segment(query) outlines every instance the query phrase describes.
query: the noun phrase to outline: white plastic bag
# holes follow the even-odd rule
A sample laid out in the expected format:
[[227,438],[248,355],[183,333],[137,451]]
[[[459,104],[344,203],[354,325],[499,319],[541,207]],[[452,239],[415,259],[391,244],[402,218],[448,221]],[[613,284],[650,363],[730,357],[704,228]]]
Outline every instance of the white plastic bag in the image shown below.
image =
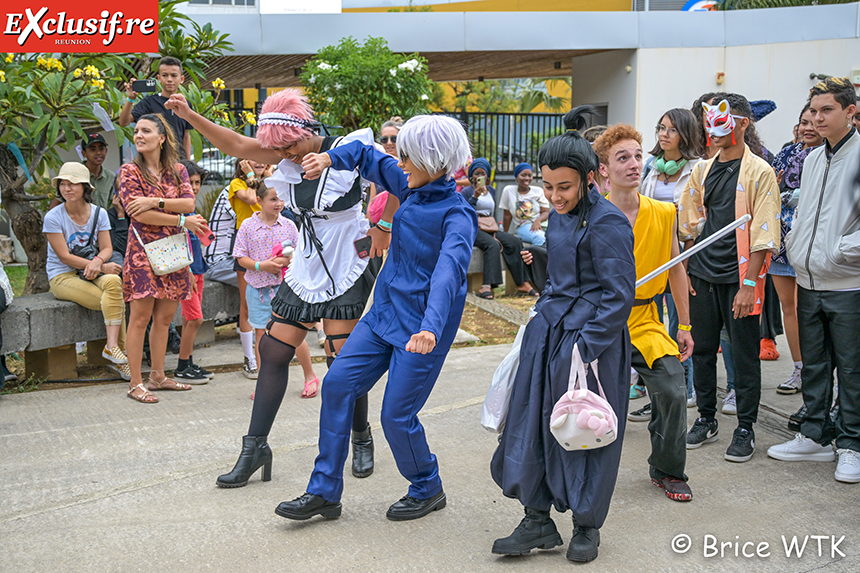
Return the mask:
[[597,360],[590,363],[597,383],[599,394],[590,391],[587,385],[585,365],[576,345],[574,344],[570,371],[568,391],[562,396],[554,406],[550,421],[550,431],[559,443],[565,450],[572,451],[604,447],[614,442],[617,436],[618,421],[615,413],[606,398],[598,377]]
[[526,325],[521,325],[509,353],[498,366],[495,372],[482,408],[481,421],[483,427],[492,432],[501,433],[504,427],[508,412],[512,388],[518,370],[520,350]]

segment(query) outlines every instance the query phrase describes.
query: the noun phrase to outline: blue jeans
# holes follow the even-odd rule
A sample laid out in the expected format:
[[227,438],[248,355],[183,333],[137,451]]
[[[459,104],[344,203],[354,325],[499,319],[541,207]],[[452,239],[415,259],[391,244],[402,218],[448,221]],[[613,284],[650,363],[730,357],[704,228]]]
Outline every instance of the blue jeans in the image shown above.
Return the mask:
[[[671,292],[664,292],[653,297],[657,307],[658,315],[663,321],[663,303],[665,298],[666,308],[669,320],[668,331],[671,338],[677,342],[676,337],[679,324],[679,319],[676,307]],[[692,397],[693,387],[693,367],[691,356],[681,363],[684,368],[687,390],[687,398]]]
[[725,327],[721,330],[720,337],[720,346],[722,353],[727,376],[727,390],[730,391],[734,388],[734,365],[730,338]]
[[526,222],[519,226],[516,231],[516,235],[522,240],[536,246],[543,246],[546,241],[544,230],[534,231],[531,230],[532,222]]

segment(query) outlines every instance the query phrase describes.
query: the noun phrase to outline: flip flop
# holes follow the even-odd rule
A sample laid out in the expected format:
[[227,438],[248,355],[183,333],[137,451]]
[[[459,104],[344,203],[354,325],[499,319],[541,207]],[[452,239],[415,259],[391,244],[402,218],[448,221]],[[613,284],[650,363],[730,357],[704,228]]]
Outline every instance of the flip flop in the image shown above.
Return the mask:
[[539,294],[535,289],[531,289],[529,292],[519,291],[516,292],[516,296],[519,297],[537,297],[540,295]]
[[[318,377],[315,377],[313,380],[304,382],[304,389],[301,395],[302,398],[312,398],[317,395],[320,384]],[[313,385],[313,390],[312,392],[308,389]]]

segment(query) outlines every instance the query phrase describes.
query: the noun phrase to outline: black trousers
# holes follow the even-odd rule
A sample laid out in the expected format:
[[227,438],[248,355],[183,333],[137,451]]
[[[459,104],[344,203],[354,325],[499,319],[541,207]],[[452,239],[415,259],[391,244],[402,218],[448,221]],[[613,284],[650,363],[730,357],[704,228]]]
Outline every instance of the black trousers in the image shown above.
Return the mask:
[[[811,291],[798,286],[797,306],[800,346],[803,359],[802,378],[802,393],[808,412],[801,426],[801,433],[819,443],[825,444],[834,439],[838,448],[860,451],[860,345],[860,291],[837,292],[833,291]],[[835,426],[835,435],[829,420],[829,412],[833,396],[833,372],[835,368],[839,385],[838,402],[840,407]]]
[[483,251],[483,283],[495,287],[503,283],[500,251],[515,283],[519,286],[526,281],[524,264],[520,252],[523,248],[523,243],[518,237],[501,231],[496,232],[494,236],[482,230],[478,230],[474,245]]
[[526,248],[532,255],[533,259],[531,265],[525,265],[525,272],[527,278],[538,292],[543,292],[545,288],[548,276],[547,273],[547,266],[548,258],[547,251],[545,246],[533,246]]
[[698,411],[701,417],[710,420],[715,418],[717,402],[717,356],[721,329],[725,325],[731,342],[735,371],[734,383],[736,392],[738,426],[750,429],[757,420],[761,392],[760,343],[760,327],[758,314],[737,319],[733,317],[732,304],[740,288],[738,283],[724,284],[713,284],[691,275],[690,280],[697,295],[689,297],[692,336],[695,343],[693,355],[694,377]]
[[641,381],[647,389],[652,404],[652,413],[648,428],[651,440],[651,454],[648,459],[650,477],[660,479],[669,476],[687,480],[685,473],[686,451],[686,400],[687,396],[685,371],[677,356],[664,356],[655,360],[650,368],[642,354],[634,347],[632,353],[631,366],[639,375]]

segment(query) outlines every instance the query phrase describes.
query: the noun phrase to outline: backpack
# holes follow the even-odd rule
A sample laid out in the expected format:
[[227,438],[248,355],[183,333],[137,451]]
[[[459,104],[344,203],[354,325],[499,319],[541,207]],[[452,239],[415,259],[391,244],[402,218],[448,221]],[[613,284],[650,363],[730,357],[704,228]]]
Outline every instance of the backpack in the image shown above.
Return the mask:
[[587,388],[586,370],[577,346],[574,344],[568,391],[558,400],[553,409],[550,420],[550,431],[562,447],[568,451],[600,448],[608,445],[616,440],[618,423],[617,417],[606,398],[598,377],[597,360],[590,364],[598,386],[599,396]]
[[229,197],[229,187],[225,187],[219,194],[213,206],[208,222],[209,227],[214,235],[214,240],[203,250],[203,258],[210,267],[223,260],[232,256],[233,241],[236,233],[236,224],[237,216],[230,204]]

